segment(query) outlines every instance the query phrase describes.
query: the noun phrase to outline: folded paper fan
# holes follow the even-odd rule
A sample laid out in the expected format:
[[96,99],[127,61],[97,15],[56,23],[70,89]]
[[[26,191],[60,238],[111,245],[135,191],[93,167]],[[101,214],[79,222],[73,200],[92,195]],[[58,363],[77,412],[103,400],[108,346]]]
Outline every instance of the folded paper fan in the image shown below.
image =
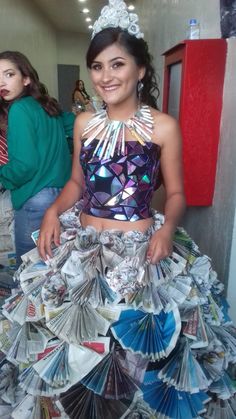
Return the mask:
[[60,401],[65,411],[71,419],[119,419],[127,410],[132,401],[123,399],[121,400],[111,400],[103,398],[100,396],[95,394],[84,386],[79,383],[72,387],[66,392],[61,394]]
[[124,398],[133,398],[134,394],[138,389],[138,387],[134,381],[126,372],[123,368],[119,358],[119,351],[114,349],[88,374],[88,375],[81,380],[81,384],[82,384],[90,390],[106,399],[113,399],[118,400]]
[[123,348],[130,350],[135,353],[139,353],[144,358],[155,361],[168,356],[175,346],[180,332],[181,324],[178,309],[176,306],[173,310],[166,312],[163,310],[157,315],[139,310],[125,310],[121,312],[120,319],[112,325],[111,329],[114,336],[120,343]]
[[161,313],[162,310],[166,312],[170,311],[176,307],[176,304],[172,298],[167,291],[165,287],[161,285],[157,286],[150,282],[149,284],[145,285],[137,291],[130,295],[131,296],[126,297],[126,301],[131,305],[137,309],[139,308],[144,310],[146,312],[157,314]]
[[105,279],[102,278],[98,271],[96,276],[91,280],[87,279],[80,282],[71,292],[71,300],[76,303],[82,304],[88,302],[95,308],[100,305],[104,305],[106,302],[113,303],[117,298],[116,294],[114,293],[108,285]]
[[54,400],[50,398],[28,395],[21,401],[21,403],[17,405],[11,414],[11,418],[16,419],[25,418],[29,419],[50,418],[55,418],[64,419],[61,414]]
[[170,385],[173,385],[177,390],[192,393],[196,393],[202,390],[207,390],[210,383],[204,373],[199,363],[195,358],[189,345],[187,340],[184,339],[181,343],[179,349],[160,371],[159,370],[158,376],[162,381]]
[[7,353],[7,359],[15,364],[15,360],[19,363],[27,363],[36,359],[36,355],[42,353],[46,349],[47,343],[53,336],[49,331],[43,328],[40,324],[27,322],[21,327],[15,322],[10,333],[10,337],[12,344]]
[[209,387],[209,389],[212,393],[216,393],[220,399],[224,400],[228,399],[233,396],[236,392],[236,388],[235,381],[232,380],[226,372],[225,372],[223,376],[217,381],[213,382],[212,383]]
[[205,405],[210,399],[207,394],[201,391],[194,394],[176,390],[173,386],[167,385],[157,378],[157,371],[148,371],[145,375],[144,385],[142,385],[143,397],[155,413],[156,417],[161,418],[188,419],[199,419],[199,415],[206,411]]
[[27,368],[19,375],[19,384],[22,389],[28,393],[35,396],[53,396],[61,393],[61,389],[51,387],[43,380],[41,378],[33,368],[32,366]]
[[180,227],[178,227],[174,235],[173,245],[174,249],[175,250],[179,253],[191,264],[192,264],[197,257],[201,255],[201,254],[197,245],[196,244],[184,229]]
[[47,327],[57,336],[61,339],[69,343],[75,344],[79,344],[86,340],[91,340],[95,339],[100,334],[105,336],[110,325],[110,323],[101,316],[89,303],[81,305],[77,304],[69,303],[62,306],[57,315],[51,319],[46,323]]
[[209,403],[207,412],[204,417],[207,419],[213,419],[217,418],[228,419],[234,419],[236,416],[236,401],[235,397],[228,400],[221,400],[219,399],[215,401],[213,401]]
[[33,368],[42,379],[50,386],[57,388],[63,388],[70,382],[69,378],[68,357],[68,343],[61,343],[44,357],[33,365]]

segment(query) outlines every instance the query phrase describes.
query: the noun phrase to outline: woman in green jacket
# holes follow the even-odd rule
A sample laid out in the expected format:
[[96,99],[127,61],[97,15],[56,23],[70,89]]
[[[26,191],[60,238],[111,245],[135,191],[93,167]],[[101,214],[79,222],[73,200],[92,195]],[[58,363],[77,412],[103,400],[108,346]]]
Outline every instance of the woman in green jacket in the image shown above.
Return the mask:
[[17,266],[21,261],[21,255],[33,248],[34,244],[31,238],[31,233],[39,228],[45,211],[52,203],[69,178],[71,171],[71,160],[66,139],[66,136],[72,136],[74,117],[73,113],[63,113],[57,101],[48,95],[47,89],[40,81],[37,73],[27,58],[22,53],[14,51],[5,51],[0,53],[0,121],[7,114],[8,118],[7,123],[8,163],[0,167],[0,183],[7,189],[11,191],[12,204],[15,211],[15,240],[17,260]]

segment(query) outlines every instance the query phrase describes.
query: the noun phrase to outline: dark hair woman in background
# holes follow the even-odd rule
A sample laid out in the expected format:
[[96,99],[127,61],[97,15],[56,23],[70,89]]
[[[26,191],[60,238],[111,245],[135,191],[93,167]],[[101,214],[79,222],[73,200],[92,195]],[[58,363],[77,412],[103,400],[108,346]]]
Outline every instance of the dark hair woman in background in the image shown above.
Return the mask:
[[90,104],[90,97],[87,92],[85,88],[83,80],[77,80],[76,82],[76,86],[73,92],[72,97],[73,107],[75,107],[77,112],[78,112],[78,109],[81,109],[81,111],[85,111],[86,110],[86,106]]

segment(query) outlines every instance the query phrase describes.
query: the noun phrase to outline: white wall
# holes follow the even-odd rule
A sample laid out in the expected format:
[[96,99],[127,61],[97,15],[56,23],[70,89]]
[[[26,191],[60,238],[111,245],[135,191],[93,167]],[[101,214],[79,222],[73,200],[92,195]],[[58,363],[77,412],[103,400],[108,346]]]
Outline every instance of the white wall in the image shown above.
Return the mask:
[[[210,256],[214,267],[218,273],[219,279],[227,285],[229,279],[228,297],[232,305],[231,314],[236,321],[236,264],[235,260],[236,252],[236,223],[235,219],[236,191],[236,121],[235,117],[236,101],[236,91],[235,87],[236,81],[236,39],[231,39],[228,43],[228,49],[225,78],[220,141],[214,200],[212,207],[193,207],[188,209],[182,223],[199,245],[202,251]],[[221,38],[220,23],[220,0],[202,0],[146,0],[145,2],[138,0],[138,10],[140,14],[142,28],[154,59],[155,67],[160,77],[160,86],[162,91],[163,63],[162,53],[185,38],[186,28],[189,18],[195,18],[200,21],[201,31],[201,38]]]
[[55,75],[57,71],[57,49],[55,32],[44,16],[39,13],[30,0],[0,0],[0,51],[7,50],[17,50],[25,54],[29,59],[38,72],[40,78],[47,86],[51,95],[57,96],[57,79]]
[[86,65],[86,61],[85,59],[87,50],[89,45],[90,39],[89,35],[84,34],[72,33],[57,31],[57,42],[58,54],[57,58],[58,64],[80,65],[80,78],[84,81],[87,92],[91,95],[93,92],[89,76]]
[[[162,55],[165,51],[186,38],[186,31],[188,22],[190,18],[196,18],[200,23],[201,38],[217,38],[221,37],[220,30],[220,0],[145,0],[137,0],[137,10],[140,17],[141,25],[145,35],[145,39],[148,43],[149,47],[154,59],[155,68],[160,80],[160,87],[162,87],[163,65],[164,61]],[[161,107],[161,98],[159,104]]]
[[[223,227],[230,228],[230,232],[223,232],[227,235],[226,240],[228,243],[227,248],[229,248],[229,244],[231,244],[231,248],[227,255],[227,262],[229,267],[228,286],[227,292],[228,300],[231,306],[230,314],[236,324],[236,181],[235,183],[236,175],[236,121],[235,117],[236,101],[236,90],[235,86],[236,72],[236,39],[228,39],[228,51],[226,69],[226,74],[224,90],[223,105],[222,124],[221,128],[222,136],[219,154],[225,156],[224,160],[225,164],[223,168],[219,166],[218,181],[222,178],[221,183],[222,191],[228,191],[221,198],[222,202],[220,210],[220,215],[223,221]],[[221,241],[219,236],[218,239],[218,244],[221,248]],[[230,214],[230,222],[228,221]],[[231,241],[231,235],[232,237],[232,244]]]

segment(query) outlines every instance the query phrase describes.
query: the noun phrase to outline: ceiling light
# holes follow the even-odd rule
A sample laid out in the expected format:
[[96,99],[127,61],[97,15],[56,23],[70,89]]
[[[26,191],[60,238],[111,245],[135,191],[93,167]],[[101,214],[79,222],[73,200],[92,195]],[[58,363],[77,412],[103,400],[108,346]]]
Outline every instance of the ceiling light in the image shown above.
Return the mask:
[[77,0],[81,3],[87,2],[86,1],[86,0]]
[[86,8],[85,8],[81,11],[86,14],[90,12],[90,10]]
[[84,20],[87,22],[91,22],[91,18],[89,17],[88,17]]
[[91,25],[88,26],[89,29],[93,29],[93,26]]
[[131,4],[128,6],[128,10],[133,11],[135,8],[135,6]]

